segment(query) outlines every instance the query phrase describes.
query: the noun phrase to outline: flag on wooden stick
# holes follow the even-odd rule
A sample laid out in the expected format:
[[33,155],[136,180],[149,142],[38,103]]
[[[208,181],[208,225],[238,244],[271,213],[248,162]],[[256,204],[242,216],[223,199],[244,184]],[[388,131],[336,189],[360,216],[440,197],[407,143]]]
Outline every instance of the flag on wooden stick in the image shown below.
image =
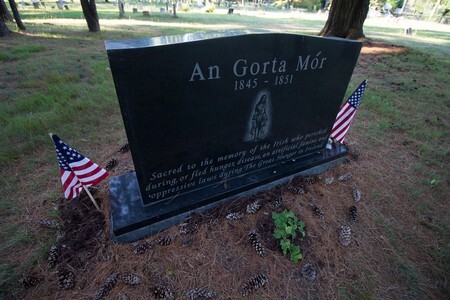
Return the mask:
[[54,134],[50,134],[55,144],[55,148],[60,168],[61,181],[63,186],[63,191],[66,199],[73,199],[80,193],[82,189],[99,183],[108,176],[108,172],[60,140],[58,136]]
[[363,96],[364,91],[366,86],[367,80],[364,80],[348,99],[341,107],[339,111],[332,129],[330,137],[340,143],[343,143],[346,133],[347,133],[353,118]]

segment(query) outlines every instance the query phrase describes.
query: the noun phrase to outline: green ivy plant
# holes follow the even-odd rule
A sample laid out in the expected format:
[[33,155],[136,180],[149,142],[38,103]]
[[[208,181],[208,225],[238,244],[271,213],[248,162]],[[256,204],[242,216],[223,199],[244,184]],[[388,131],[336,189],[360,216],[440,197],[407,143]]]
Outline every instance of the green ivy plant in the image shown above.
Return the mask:
[[296,263],[302,259],[302,254],[300,250],[300,246],[294,244],[294,240],[299,235],[301,240],[305,236],[304,223],[298,219],[292,211],[285,210],[280,213],[273,213],[272,216],[276,227],[274,233],[275,238],[279,240],[280,244],[282,250],[284,255],[290,254],[290,260]]

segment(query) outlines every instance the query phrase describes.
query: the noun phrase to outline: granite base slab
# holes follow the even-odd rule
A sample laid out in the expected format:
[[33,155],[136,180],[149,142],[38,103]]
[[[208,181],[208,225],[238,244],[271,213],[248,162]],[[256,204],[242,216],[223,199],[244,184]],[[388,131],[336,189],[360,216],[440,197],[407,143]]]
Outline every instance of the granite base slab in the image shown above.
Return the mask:
[[[333,145],[333,148],[309,155],[298,160],[294,160],[263,170],[264,174],[260,174],[262,181],[252,175],[251,181],[243,179],[243,187],[230,191],[223,187],[215,187],[215,195],[211,197],[211,190],[207,191],[208,198],[186,206],[174,205],[173,210],[169,204],[162,208],[150,205],[144,206],[138,184],[136,173],[130,173],[110,179],[110,234],[115,242],[130,243],[135,241],[160,232],[180,222],[195,211],[205,211],[230,200],[268,190],[276,186],[287,182],[297,176],[308,176],[320,174],[326,171],[334,165],[342,162],[348,154],[347,150],[339,145]],[[197,194],[202,192],[196,190]]]

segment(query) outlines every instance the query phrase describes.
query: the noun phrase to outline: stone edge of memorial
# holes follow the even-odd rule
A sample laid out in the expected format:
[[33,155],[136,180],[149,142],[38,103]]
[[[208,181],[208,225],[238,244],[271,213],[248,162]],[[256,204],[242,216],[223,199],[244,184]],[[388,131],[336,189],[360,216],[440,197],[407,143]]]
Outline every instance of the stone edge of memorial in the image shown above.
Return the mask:
[[[160,46],[177,44],[186,43],[211,39],[256,34],[269,34],[292,35],[299,35],[297,34],[265,30],[247,29],[239,29],[231,30],[226,30],[201,31],[192,33],[145,38],[122,40],[105,40],[105,51],[141,48]],[[327,36],[322,37],[313,35],[303,34],[301,35],[312,38],[333,40],[350,42],[355,43],[361,43],[361,41],[355,40],[351,40],[343,38]]]

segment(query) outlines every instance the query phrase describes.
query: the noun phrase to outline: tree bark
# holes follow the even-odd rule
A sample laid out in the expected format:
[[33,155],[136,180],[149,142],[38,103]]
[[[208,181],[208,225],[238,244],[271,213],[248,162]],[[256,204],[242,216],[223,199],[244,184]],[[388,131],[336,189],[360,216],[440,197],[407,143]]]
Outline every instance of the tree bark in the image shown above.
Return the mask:
[[367,16],[369,8],[369,0],[334,0],[332,3],[327,21],[324,27],[319,34],[321,36],[332,36],[350,39],[360,39],[365,37],[363,30],[363,24]]
[[83,12],[85,18],[90,32],[98,32],[100,31],[100,27],[99,20],[96,8],[95,0],[80,0]]
[[431,12],[430,13],[429,18],[428,16],[428,21],[432,21],[431,20],[436,12],[438,7],[441,5],[441,0],[437,0]]
[[4,1],[5,0],[0,0],[0,19],[5,22],[10,21],[14,21],[13,18],[9,12]]
[[8,36],[10,34],[10,30],[9,29],[1,18],[0,19],[0,37]]
[[119,18],[121,19],[125,17],[124,4],[124,0],[120,0],[118,1],[119,13]]
[[14,18],[19,29],[22,30],[26,30],[26,28],[23,23],[21,19],[21,17],[17,8],[17,6],[15,0],[9,0],[9,3],[14,16]]

